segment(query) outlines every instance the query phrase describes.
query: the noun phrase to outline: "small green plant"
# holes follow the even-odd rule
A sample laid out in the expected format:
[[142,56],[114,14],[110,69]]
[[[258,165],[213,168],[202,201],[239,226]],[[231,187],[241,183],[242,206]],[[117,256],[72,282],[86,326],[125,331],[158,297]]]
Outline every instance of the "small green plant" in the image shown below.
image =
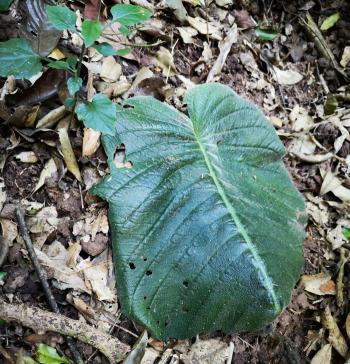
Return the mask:
[[5,42],[0,42],[0,76],[6,77],[10,75],[20,79],[29,78],[39,73],[42,69],[44,64],[51,68],[66,70],[71,76],[67,81],[67,86],[70,96],[64,104],[75,111],[79,120],[83,121],[86,126],[107,134],[114,135],[113,127],[115,123],[116,106],[103,94],[97,94],[91,102],[84,100],[78,100],[77,93],[83,84],[83,80],[80,76],[80,67],[86,48],[93,47],[104,56],[119,55],[125,55],[131,50],[127,48],[116,50],[108,43],[98,43],[97,39],[109,28],[115,23],[119,23],[119,31],[126,36],[136,24],[145,21],[151,17],[151,11],[137,5],[116,4],[111,9],[112,19],[104,25],[97,21],[86,19],[82,21],[81,32],[76,29],[77,15],[67,7],[58,5],[47,6],[47,13],[49,21],[59,30],[68,30],[79,35],[82,39],[84,44],[80,57],[73,56],[65,59],[55,61],[42,57],[33,51],[29,42],[23,38],[11,39]]

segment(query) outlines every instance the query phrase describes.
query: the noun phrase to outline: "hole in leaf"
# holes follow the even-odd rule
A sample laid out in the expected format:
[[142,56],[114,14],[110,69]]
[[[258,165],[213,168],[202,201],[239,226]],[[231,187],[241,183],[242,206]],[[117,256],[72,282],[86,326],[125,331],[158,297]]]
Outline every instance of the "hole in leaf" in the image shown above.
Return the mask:
[[130,262],[129,265],[130,269],[134,269],[132,270],[136,269],[136,267],[134,263],[132,262]]
[[165,322],[164,325],[165,327],[168,326],[168,322]]
[[125,109],[134,109],[134,105],[127,104],[123,104],[122,108],[123,107]]
[[147,270],[146,273],[147,277],[148,276],[152,275],[153,272],[151,270]]
[[189,282],[187,281],[183,281],[183,286],[187,288],[188,288],[189,284]]
[[143,299],[146,300],[147,298],[147,296],[144,296]]
[[143,261],[147,261],[147,258],[145,257],[144,256]]

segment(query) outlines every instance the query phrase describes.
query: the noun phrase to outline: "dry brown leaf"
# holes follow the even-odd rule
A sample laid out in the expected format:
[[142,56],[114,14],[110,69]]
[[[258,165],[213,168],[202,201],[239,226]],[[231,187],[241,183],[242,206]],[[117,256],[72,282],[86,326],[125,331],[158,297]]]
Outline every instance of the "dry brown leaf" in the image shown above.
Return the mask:
[[207,78],[207,82],[212,82],[215,78],[215,76],[219,75],[226,61],[228,55],[230,51],[233,44],[237,42],[238,36],[237,24],[234,24],[227,34],[225,38],[221,41],[220,41],[218,46],[219,46],[220,53],[210,71]]
[[85,260],[78,265],[79,269],[84,273],[85,281],[91,286],[91,290],[96,294],[99,300],[114,301],[116,300],[116,294],[114,284],[109,284],[110,277],[109,274],[109,265],[107,260],[108,258],[107,252],[105,251],[91,261]]
[[157,66],[161,68],[164,76],[169,77],[176,75],[177,72],[176,67],[174,63],[173,54],[167,49],[161,46],[160,46],[158,52],[157,50],[156,56]]
[[39,250],[35,248],[36,253],[40,262],[45,270],[49,278],[53,278],[57,281],[53,284],[62,290],[69,289],[73,289],[79,291],[85,292],[91,294],[91,290],[86,286],[84,281],[81,276],[81,274],[78,270],[67,267],[65,263],[67,255],[66,251],[64,247],[60,242],[56,241],[49,246],[46,253]]
[[100,140],[101,132],[95,130],[90,128],[84,128],[83,144],[82,149],[82,156],[90,156],[96,152],[100,145]]
[[3,206],[6,201],[7,196],[5,188],[5,184],[1,178],[0,181],[0,211],[2,210]]
[[292,109],[292,110],[290,114],[289,115],[289,119],[291,122],[291,126],[294,131],[308,130],[309,128],[313,127],[314,123],[314,119],[309,115],[309,111],[306,109],[297,105]]
[[350,202],[350,189],[347,188],[342,185],[343,182],[338,178],[336,174],[329,170],[327,172],[323,169],[321,167],[320,171],[322,178],[323,176],[323,181],[320,192],[320,195],[323,195],[329,192],[331,192],[337,197],[344,202]]
[[49,128],[53,127],[59,120],[65,116],[68,112],[64,105],[63,105],[51,111],[42,118],[37,122],[36,128],[40,129]]
[[109,82],[117,82],[120,77],[122,73],[122,69],[120,64],[117,62],[113,56],[109,56],[104,58],[102,64],[101,73],[100,71],[100,76],[104,81]]
[[345,68],[349,64],[350,60],[350,46],[346,46],[344,49],[340,63],[341,66]]
[[332,350],[332,345],[328,344],[327,344],[321,348],[315,355],[312,359],[310,364],[331,364]]
[[195,29],[191,27],[177,27],[177,28],[182,39],[185,44],[191,44],[194,42],[193,37],[197,36],[198,35],[198,31]]
[[4,239],[5,239],[9,246],[12,246],[14,241],[16,240],[18,233],[17,224],[8,219],[2,218],[1,217],[0,222],[2,230],[2,235]]
[[303,77],[299,72],[291,70],[283,70],[275,66],[273,66],[273,71],[272,73],[277,82],[281,85],[293,85],[299,83],[303,78]]
[[48,179],[56,179],[58,175],[58,172],[56,164],[53,158],[51,158],[45,165],[40,175],[39,180],[35,187],[33,192],[35,192],[39,190],[45,183]]
[[206,35],[210,35],[211,37],[212,38],[220,41],[222,38],[220,30],[215,24],[211,22],[207,22],[207,21],[200,17],[195,17],[195,18],[188,16],[187,19],[190,25],[200,33]]
[[350,313],[348,313],[345,324],[346,332],[349,339],[350,339]]
[[318,273],[320,274],[310,275],[303,275],[301,279],[301,283],[304,285],[304,289],[308,292],[318,295],[322,296],[325,295],[335,295],[336,293],[335,286],[335,282],[331,279],[331,275],[327,273]]
[[34,163],[38,162],[38,159],[36,155],[33,151],[25,151],[20,153],[19,153],[15,155],[15,158],[21,162],[24,163]]
[[189,348],[189,353],[181,355],[181,359],[184,364],[191,364],[195,363],[208,364],[225,364],[229,354],[229,348],[227,344],[219,339],[198,340]]
[[76,178],[79,182],[82,182],[81,174],[79,168],[74,152],[72,148],[68,133],[66,128],[59,128],[58,131],[61,148],[65,163],[67,167],[68,171],[70,171]]

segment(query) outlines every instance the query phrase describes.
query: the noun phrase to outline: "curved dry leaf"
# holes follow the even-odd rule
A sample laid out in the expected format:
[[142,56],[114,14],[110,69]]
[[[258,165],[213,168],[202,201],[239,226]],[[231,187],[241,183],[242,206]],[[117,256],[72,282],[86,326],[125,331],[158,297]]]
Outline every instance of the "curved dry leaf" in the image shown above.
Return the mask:
[[312,359],[310,364],[331,364],[332,350],[332,345],[328,344],[327,344],[321,348],[315,355]]
[[39,190],[45,183],[47,179],[52,178],[56,178],[58,174],[58,172],[56,164],[53,158],[51,158],[45,165],[40,175],[39,180],[34,189],[33,193]]
[[303,78],[303,77],[299,72],[291,70],[282,70],[275,66],[273,66],[273,71],[274,69],[273,75],[277,82],[281,85],[293,85],[299,83]]
[[335,288],[335,284],[330,275],[328,274],[322,273],[318,273],[320,274],[310,275],[303,275],[301,279],[301,283],[303,283],[304,287],[304,289],[308,292],[321,296],[326,295],[335,295],[336,293]]
[[101,132],[95,130],[90,128],[84,128],[83,144],[82,149],[82,156],[89,156],[95,153],[99,147],[100,145],[100,140]]
[[65,163],[67,167],[68,171],[70,171],[76,178],[79,182],[82,182],[81,174],[79,168],[74,152],[71,145],[67,130],[66,128],[59,128],[58,131],[61,148]]

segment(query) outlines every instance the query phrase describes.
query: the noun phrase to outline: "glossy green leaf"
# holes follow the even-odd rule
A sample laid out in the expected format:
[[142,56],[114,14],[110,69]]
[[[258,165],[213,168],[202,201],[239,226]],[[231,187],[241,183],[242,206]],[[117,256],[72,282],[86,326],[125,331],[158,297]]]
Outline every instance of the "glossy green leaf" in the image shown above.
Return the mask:
[[70,95],[73,96],[74,96],[75,93],[79,91],[82,85],[83,81],[80,77],[72,77],[67,80],[67,87]]
[[85,126],[92,129],[100,131],[105,134],[114,135],[115,131],[116,119],[116,104],[115,104],[103,94],[97,94],[92,101],[86,104],[81,104],[77,106],[76,113],[79,120],[83,121]]
[[[112,173],[91,191],[108,200],[119,299],[124,313],[149,329],[153,336],[161,339],[190,337],[200,333],[221,330],[225,332],[249,331],[261,328],[275,318],[289,301],[292,289],[298,278],[303,264],[302,247],[306,217],[302,196],[293,185],[281,159],[285,151],[272,126],[254,105],[238,96],[228,87],[217,84],[206,84],[190,89],[185,99],[188,106],[188,116],[152,98],[138,97],[127,100],[117,113],[116,137],[104,136],[103,141]],[[126,146],[126,161],[132,161],[133,168],[119,168],[112,162],[116,146],[122,143]]]
[[270,41],[274,39],[280,34],[273,29],[263,28],[257,28],[255,31],[257,36],[262,39],[268,41]]
[[42,67],[41,60],[40,56],[33,51],[30,44],[26,39],[18,38],[14,38],[4,42],[0,42],[0,76],[5,77],[12,75],[16,78],[22,79],[25,78],[29,78],[37,74],[41,71]]
[[51,5],[53,6],[47,6],[47,12],[49,21],[53,24],[54,27],[60,30],[64,30],[67,29],[73,32],[76,30],[75,26],[77,19],[77,15],[71,10],[65,6],[55,5]]
[[149,19],[152,14],[149,10],[139,6],[133,5],[121,4],[117,4],[111,7],[111,13],[114,21],[118,22],[122,25],[128,27],[145,21]]
[[85,19],[82,24],[82,36],[86,47],[88,47],[92,45],[100,36],[103,30],[103,28],[100,22],[88,19]]
[[70,360],[66,357],[61,356],[57,353],[56,349],[45,344],[39,344],[37,352],[37,359],[39,363],[44,364],[72,364]]
[[130,53],[130,49],[125,48],[123,49],[119,49],[117,50],[112,47],[109,43],[103,42],[105,43],[95,44],[94,47],[95,49],[104,56],[112,56],[110,55],[124,56]]
[[333,27],[340,18],[340,13],[338,12],[335,13],[325,19],[322,24],[320,28],[323,31],[325,31]]
[[12,0],[0,0],[0,10],[1,12],[6,11],[8,10],[12,2]]

